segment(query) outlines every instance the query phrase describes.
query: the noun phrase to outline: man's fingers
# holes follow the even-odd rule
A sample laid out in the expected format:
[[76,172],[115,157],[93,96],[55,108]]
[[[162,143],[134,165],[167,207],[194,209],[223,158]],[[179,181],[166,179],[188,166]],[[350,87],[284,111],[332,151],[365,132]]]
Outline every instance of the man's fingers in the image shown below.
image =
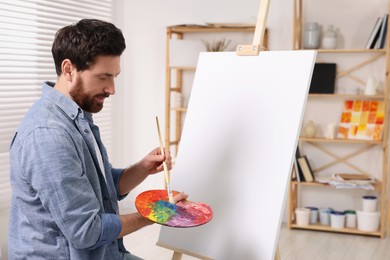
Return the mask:
[[174,196],[174,199],[175,203],[180,202],[178,201],[184,200],[188,198],[188,195],[183,192],[180,192],[180,193]]

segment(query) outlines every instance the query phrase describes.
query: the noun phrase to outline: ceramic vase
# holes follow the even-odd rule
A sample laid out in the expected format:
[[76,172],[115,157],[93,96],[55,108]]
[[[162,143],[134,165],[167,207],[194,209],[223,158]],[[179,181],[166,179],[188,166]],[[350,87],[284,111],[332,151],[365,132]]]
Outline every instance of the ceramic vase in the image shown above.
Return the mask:
[[310,22],[312,23],[306,23],[304,28],[303,35],[303,42],[302,42],[304,50],[305,49],[318,49],[320,45],[320,31],[318,23],[314,22]]
[[314,122],[310,120],[305,127],[305,136],[311,138],[315,137],[317,130],[317,128]]
[[333,27],[333,25],[329,25],[326,31],[323,33],[321,43],[321,47],[325,49],[336,49],[337,43],[337,36],[336,32]]

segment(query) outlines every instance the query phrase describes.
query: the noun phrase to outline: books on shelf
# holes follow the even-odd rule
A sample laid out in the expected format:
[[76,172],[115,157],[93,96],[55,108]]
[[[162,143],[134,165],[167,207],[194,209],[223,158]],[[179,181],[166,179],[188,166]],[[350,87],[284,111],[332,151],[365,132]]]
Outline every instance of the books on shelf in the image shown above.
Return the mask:
[[388,19],[388,15],[386,12],[382,17],[378,17],[377,19],[366,43],[366,49],[381,49],[385,47],[385,43],[387,36]]
[[347,139],[371,140],[375,140],[377,141],[382,139],[384,125],[385,105],[384,101],[372,100],[346,100],[344,103],[344,107],[341,116],[337,137]]
[[379,37],[376,44],[375,48],[377,49],[381,49],[385,47],[385,43],[387,34],[388,20],[388,15],[387,13],[383,15],[382,21],[382,25],[380,30]]
[[299,167],[306,182],[311,182],[315,181],[314,174],[306,156],[302,156],[297,159],[297,160]]
[[298,163],[298,158],[301,157],[300,154],[299,147],[297,147],[295,157],[293,168],[295,170],[296,180],[299,182],[305,182],[305,178],[304,177],[301,169]]
[[382,22],[383,18],[382,17],[378,17],[372,30],[366,44],[366,49],[373,49],[375,46],[377,39],[378,41],[381,25],[382,27]]

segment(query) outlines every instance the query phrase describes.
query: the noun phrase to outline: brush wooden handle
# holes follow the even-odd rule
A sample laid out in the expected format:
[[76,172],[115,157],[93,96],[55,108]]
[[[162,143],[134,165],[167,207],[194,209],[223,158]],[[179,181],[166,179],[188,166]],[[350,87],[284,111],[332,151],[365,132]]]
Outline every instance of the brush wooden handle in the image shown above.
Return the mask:
[[[163,164],[164,172],[166,187],[168,194],[168,198],[170,203],[174,204],[175,202],[173,196],[172,191],[170,187],[170,176],[168,168],[166,163],[164,159]],[[160,148],[161,154],[165,156],[164,146],[163,145],[160,128],[158,118],[156,115],[156,121],[158,133],[160,145]]]

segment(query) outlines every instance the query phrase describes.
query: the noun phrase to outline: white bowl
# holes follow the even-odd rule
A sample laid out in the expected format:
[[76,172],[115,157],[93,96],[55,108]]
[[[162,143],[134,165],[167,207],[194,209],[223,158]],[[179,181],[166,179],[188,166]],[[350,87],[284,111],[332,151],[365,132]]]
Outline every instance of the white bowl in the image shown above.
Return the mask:
[[357,211],[357,222],[358,230],[364,231],[371,232],[377,231],[379,229],[380,219],[380,213],[378,212],[369,212]]
[[343,87],[343,93],[346,94],[359,94],[359,90],[360,90],[358,86],[347,86]]

